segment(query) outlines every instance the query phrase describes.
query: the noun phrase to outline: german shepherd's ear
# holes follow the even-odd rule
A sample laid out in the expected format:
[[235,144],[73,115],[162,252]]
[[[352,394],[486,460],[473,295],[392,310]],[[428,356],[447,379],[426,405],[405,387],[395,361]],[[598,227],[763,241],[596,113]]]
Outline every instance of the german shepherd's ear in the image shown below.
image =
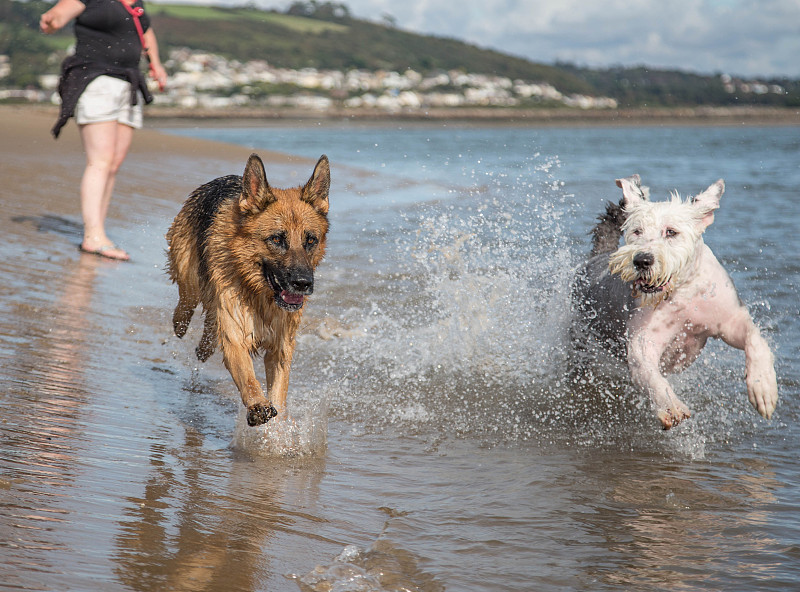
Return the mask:
[[302,195],[301,199],[311,205],[320,213],[324,215],[328,214],[329,206],[330,171],[328,159],[326,155],[322,155],[316,165],[311,177],[302,189]]
[[276,199],[267,181],[263,163],[259,156],[254,153],[250,155],[246,165],[242,180],[242,193],[239,200],[239,206],[242,211],[246,213],[255,214],[261,211]]

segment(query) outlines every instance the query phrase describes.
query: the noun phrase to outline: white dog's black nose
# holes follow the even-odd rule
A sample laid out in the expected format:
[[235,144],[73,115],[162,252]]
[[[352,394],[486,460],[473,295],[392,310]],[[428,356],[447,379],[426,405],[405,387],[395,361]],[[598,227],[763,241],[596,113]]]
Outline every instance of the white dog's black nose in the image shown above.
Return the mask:
[[650,253],[639,253],[634,256],[633,261],[634,267],[639,270],[645,270],[651,267],[655,261],[654,256]]

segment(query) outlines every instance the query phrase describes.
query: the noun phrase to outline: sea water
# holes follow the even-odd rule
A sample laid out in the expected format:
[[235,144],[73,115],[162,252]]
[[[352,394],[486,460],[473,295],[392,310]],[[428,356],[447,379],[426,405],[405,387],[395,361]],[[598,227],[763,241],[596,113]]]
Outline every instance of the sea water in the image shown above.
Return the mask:
[[[631,585],[721,589],[798,585],[797,522],[792,516],[799,500],[794,456],[798,343],[798,287],[800,132],[798,127],[626,127],[546,128],[457,125],[365,125],[343,123],[308,127],[203,128],[180,133],[314,158],[326,152],[332,168],[330,247],[309,312],[324,328],[301,339],[294,384],[326,400],[331,420],[355,438],[378,442],[412,438],[414,452],[388,452],[388,460],[401,455],[404,475],[380,493],[392,499],[403,541],[389,539],[419,558],[439,584],[450,589],[600,589]],[[723,177],[727,189],[706,241],[733,276],[741,295],[775,351],[782,400],[771,423],[759,418],[745,398],[743,354],[715,341],[690,370],[672,380],[694,417],[668,434],[659,430],[648,403],[630,387],[623,367],[617,379],[582,391],[564,380],[570,282],[574,268],[588,252],[588,231],[607,201],[620,198],[613,180],[638,173],[658,200],[675,190],[690,196]],[[350,563],[347,549],[331,565]]]
[[[176,296],[163,272],[163,235],[175,207],[137,195],[145,224],[120,230],[147,265],[130,265],[122,281],[115,268],[67,268],[66,283],[94,297],[39,305],[11,297],[0,353],[11,362],[4,383],[6,392],[33,402],[22,410],[5,399],[6,419],[0,428],[9,443],[0,490],[7,562],[0,589],[401,591],[604,590],[789,590],[800,586],[800,489],[798,447],[800,224],[800,127],[679,126],[570,128],[442,123],[418,124],[231,125],[225,122],[201,122],[162,131],[281,152],[306,159],[266,165],[269,182],[280,187],[304,183],[321,153],[328,154],[332,175],[329,242],[295,352],[289,395],[292,422],[248,429],[235,388],[217,355],[201,366],[192,355],[203,326],[196,318],[183,342],[171,336],[170,317]],[[614,179],[639,173],[654,199],[697,193],[722,177],[727,189],[705,240],[726,268],[775,354],[781,399],[772,421],[763,420],[746,401],[743,353],[712,341],[694,365],[670,380],[693,416],[667,433],[661,430],[647,401],[631,387],[624,367],[610,368],[605,380],[584,386],[566,379],[571,274],[589,251],[589,230],[607,201],[620,199]],[[31,432],[28,414],[45,422],[42,433]],[[49,283],[30,283],[44,303]],[[56,264],[44,259],[27,265],[48,271]]]

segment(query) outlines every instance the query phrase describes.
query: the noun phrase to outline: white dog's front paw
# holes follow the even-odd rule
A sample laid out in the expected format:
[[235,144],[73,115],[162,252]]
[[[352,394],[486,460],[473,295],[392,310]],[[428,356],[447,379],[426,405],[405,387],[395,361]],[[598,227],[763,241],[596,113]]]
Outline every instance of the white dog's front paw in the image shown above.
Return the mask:
[[748,397],[751,403],[761,415],[769,420],[776,407],[778,399],[777,384],[776,374],[773,367],[769,365],[755,371],[748,372],[746,379],[748,393]]
[[657,411],[657,417],[661,422],[663,430],[668,430],[677,425],[682,421],[691,417],[691,413],[686,405],[677,399],[676,403],[665,409],[661,409]]
[[650,376],[652,386],[650,387],[649,392],[654,410],[664,430],[668,430],[677,425],[681,422],[691,417],[691,412],[685,403],[677,396],[664,378],[657,374]]

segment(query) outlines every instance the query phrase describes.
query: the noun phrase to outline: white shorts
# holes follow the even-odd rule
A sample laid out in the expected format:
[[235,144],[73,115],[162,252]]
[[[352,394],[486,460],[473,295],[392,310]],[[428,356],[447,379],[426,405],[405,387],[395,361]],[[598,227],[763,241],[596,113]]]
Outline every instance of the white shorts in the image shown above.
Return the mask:
[[80,97],[76,106],[75,117],[76,121],[79,125],[110,121],[116,121],[137,129],[141,128],[143,120],[142,111],[143,97],[139,94],[137,105],[130,105],[131,84],[124,80],[109,76],[103,75],[91,81]]

